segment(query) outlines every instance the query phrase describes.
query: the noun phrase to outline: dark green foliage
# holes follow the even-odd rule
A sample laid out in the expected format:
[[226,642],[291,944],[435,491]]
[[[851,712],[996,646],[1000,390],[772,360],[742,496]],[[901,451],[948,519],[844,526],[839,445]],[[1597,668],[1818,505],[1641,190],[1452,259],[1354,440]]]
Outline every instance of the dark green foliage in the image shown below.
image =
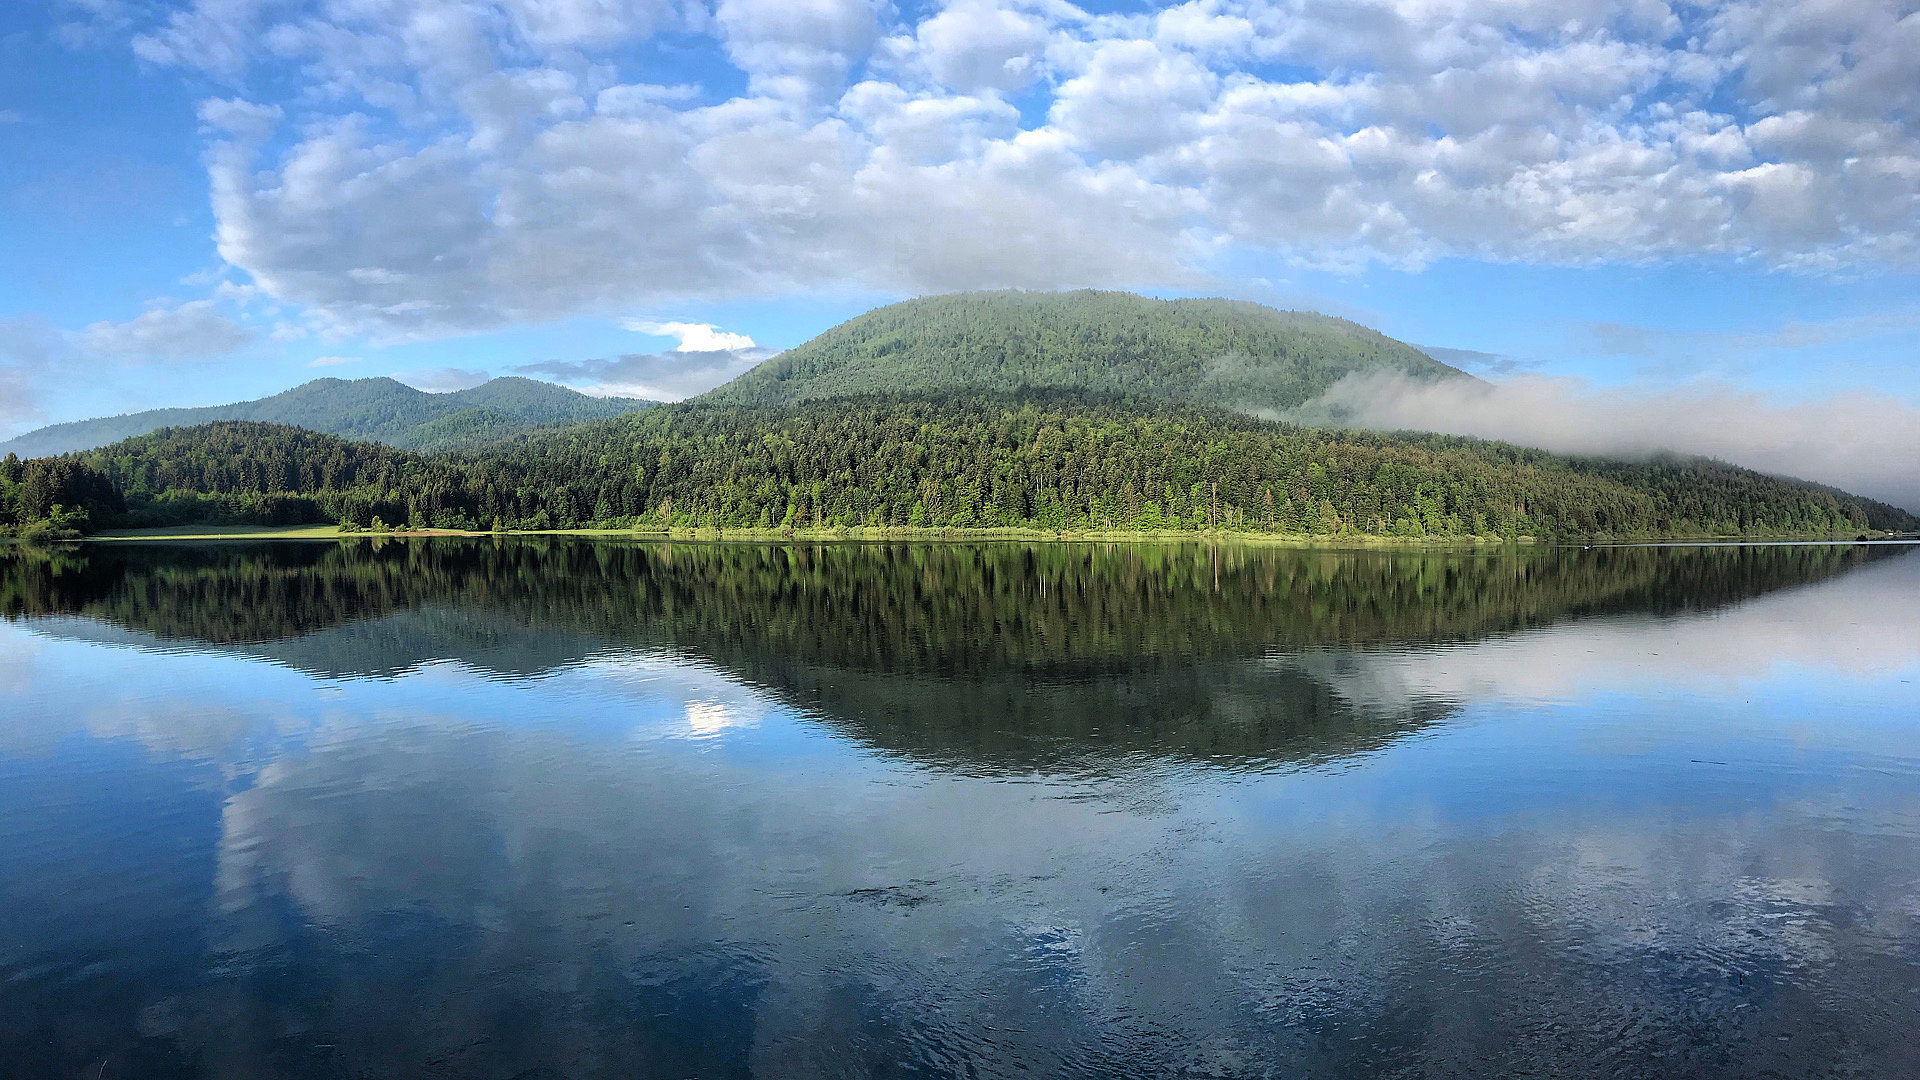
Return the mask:
[[97,447],[166,427],[181,427],[223,420],[248,420],[292,425],[353,439],[418,449],[446,449],[474,445],[534,429],[620,416],[653,404],[632,399],[593,398],[559,386],[521,378],[500,378],[470,389],[446,394],[427,394],[387,377],[355,380],[319,379],[265,399],[204,408],[158,410],[50,426],[0,444],[0,449],[31,457],[59,454]]
[[27,537],[55,539],[78,535],[101,521],[117,518],[126,511],[121,493],[105,473],[76,461],[66,458],[22,460],[10,453],[0,463],[0,533],[16,533]]
[[190,522],[229,524],[297,524],[350,519],[364,526],[380,515],[405,523],[406,498],[362,505],[371,492],[408,492],[415,498],[428,498],[453,482],[467,483],[470,469],[376,443],[351,442],[334,436],[283,425],[233,421],[161,430],[72,458],[109,474],[127,501],[127,525],[138,526]]
[[[112,546],[57,554],[0,549],[0,616],[81,614],[162,637],[212,644],[258,644],[419,610],[485,609],[572,647],[582,640],[697,653],[736,670],[794,664],[900,674],[1020,671],[1065,674],[1123,666],[1145,657],[1233,657],[1314,645],[1459,642],[1586,615],[1706,612],[1775,590],[1820,580],[1892,553],[1883,548],[1827,545],[1495,550],[1329,551],[1271,546],[986,543],[602,545],[557,538],[478,538],[439,542],[326,545]],[[393,660],[377,648],[347,670],[378,670]],[[483,638],[470,643],[475,657],[494,644]],[[528,671],[567,663],[566,655]]]
[[848,399],[757,409],[686,404],[520,439],[465,458],[431,458],[273,425],[229,423],[165,431],[80,456],[79,461],[114,478],[136,521],[334,521],[448,528],[693,527],[748,528],[900,527],[1187,531],[1209,529],[1313,535],[1642,537],[1706,535],[1759,536],[1916,527],[1914,517],[1896,508],[1714,462],[1672,459],[1635,463],[1573,458],[1463,438],[1309,430],[1222,411],[1163,403],[1123,405],[1046,395],[1021,399],[956,396]]
[[1155,300],[1120,292],[1083,291],[1066,293],[986,292],[930,297],[876,309],[779,355],[700,399],[715,404],[764,405],[863,394],[898,394],[966,390],[1008,393],[1038,388],[1072,390],[1139,399],[1170,399],[1252,411],[1293,408],[1319,395],[1349,372],[1385,370],[1432,378],[1466,377],[1416,349],[1346,320],[1222,299]]
[[1239,661],[1328,645],[1382,645],[1464,641],[1587,615],[1701,612],[1901,555],[1870,546],[1541,547],[1501,550],[1334,551],[1251,545],[1157,544],[757,544],[583,543],[564,538],[487,538],[425,542],[390,540],[335,544],[118,545],[68,551],[0,548],[0,617],[74,614],[170,640],[260,655],[324,677],[390,675],[449,656],[482,670],[535,676],[620,647],[699,658],[864,742],[925,757],[1028,769],[1070,752],[1169,753],[1218,761],[1296,759],[1359,749],[1437,716],[1441,702],[1412,702],[1407,713],[1357,713],[1305,666]]

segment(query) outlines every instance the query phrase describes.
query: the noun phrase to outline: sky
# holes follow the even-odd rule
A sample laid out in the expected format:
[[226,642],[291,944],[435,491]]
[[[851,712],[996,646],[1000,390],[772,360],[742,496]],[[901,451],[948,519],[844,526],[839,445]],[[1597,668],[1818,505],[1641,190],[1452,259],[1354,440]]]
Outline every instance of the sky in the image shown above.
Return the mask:
[[1622,0],[1194,0],[1181,4],[970,0],[34,0],[0,7],[0,437],[63,419],[254,398],[317,377],[393,376],[430,391],[521,373],[603,393],[683,398],[873,306],[916,295],[980,288],[1125,288],[1160,296],[1222,295],[1342,315],[1421,346],[1495,384],[1475,401],[1412,399],[1395,386],[1364,386],[1381,421],[1622,452],[1657,443],[1920,502],[1920,0]]

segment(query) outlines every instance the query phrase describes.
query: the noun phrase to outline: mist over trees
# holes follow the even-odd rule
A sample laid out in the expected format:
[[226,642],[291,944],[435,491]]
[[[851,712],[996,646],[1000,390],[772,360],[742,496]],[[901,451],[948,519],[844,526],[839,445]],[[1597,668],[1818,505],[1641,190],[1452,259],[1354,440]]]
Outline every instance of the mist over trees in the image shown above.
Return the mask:
[[[300,412],[291,427],[268,415],[163,429],[63,458],[11,463],[0,499],[0,527],[58,535],[108,525],[340,523],[345,529],[429,529],[1040,530],[1060,532],[1237,532],[1300,536],[1608,538],[1819,535],[1920,528],[1912,514],[1882,503],[1705,459],[1659,456],[1633,461],[1562,455],[1462,437],[1310,428],[1264,419],[1366,373],[1408,385],[1482,386],[1412,347],[1347,321],[1226,300],[1156,300],[1119,292],[976,293],[924,298],[877,309],[828,331],[696,400],[634,412],[641,402],[601,401],[526,379],[500,379],[460,394],[425,395],[390,380],[322,381],[251,405]],[[409,442],[437,449],[428,455],[384,444]],[[324,422],[359,442],[312,430]],[[597,414],[607,419],[528,431]]]
[[[1571,457],[1460,438],[1308,429],[1190,405],[1105,402],[1067,394],[996,397],[976,395],[846,399],[762,408],[680,405],[511,441],[480,454],[427,456],[278,425],[234,422],[170,429],[57,461],[76,501],[87,491],[102,520],[135,526],[201,522],[463,529],[688,528],[787,530],[889,528],[1262,533],[1308,536],[1539,537],[1764,536],[1914,528],[1914,517],[1892,507],[1706,460],[1658,459],[1637,463]],[[20,471],[53,469],[34,461]]]

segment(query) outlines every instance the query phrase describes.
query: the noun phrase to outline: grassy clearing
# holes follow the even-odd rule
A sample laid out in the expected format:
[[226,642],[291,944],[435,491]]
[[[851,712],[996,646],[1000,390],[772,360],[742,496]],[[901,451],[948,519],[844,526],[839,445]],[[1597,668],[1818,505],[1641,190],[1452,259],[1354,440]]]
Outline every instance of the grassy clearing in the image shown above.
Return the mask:
[[88,541],[105,542],[139,540],[292,539],[338,539],[343,536],[335,525],[262,526],[256,525],[233,525],[229,526],[200,524],[139,529],[103,530],[83,538]]

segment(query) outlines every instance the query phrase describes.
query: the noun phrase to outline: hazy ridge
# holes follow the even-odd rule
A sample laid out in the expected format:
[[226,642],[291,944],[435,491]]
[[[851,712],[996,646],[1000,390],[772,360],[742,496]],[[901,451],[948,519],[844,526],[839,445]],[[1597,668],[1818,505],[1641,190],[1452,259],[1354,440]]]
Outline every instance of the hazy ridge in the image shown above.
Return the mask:
[[596,398],[560,386],[517,377],[498,378],[470,389],[442,394],[426,393],[390,378],[378,377],[353,380],[321,378],[265,398],[208,407],[160,409],[52,425],[0,442],[0,452],[31,458],[88,450],[165,428],[235,420],[284,424],[360,441],[372,441],[409,449],[432,450],[467,446],[532,430],[612,417],[651,406],[655,403],[625,398]]

